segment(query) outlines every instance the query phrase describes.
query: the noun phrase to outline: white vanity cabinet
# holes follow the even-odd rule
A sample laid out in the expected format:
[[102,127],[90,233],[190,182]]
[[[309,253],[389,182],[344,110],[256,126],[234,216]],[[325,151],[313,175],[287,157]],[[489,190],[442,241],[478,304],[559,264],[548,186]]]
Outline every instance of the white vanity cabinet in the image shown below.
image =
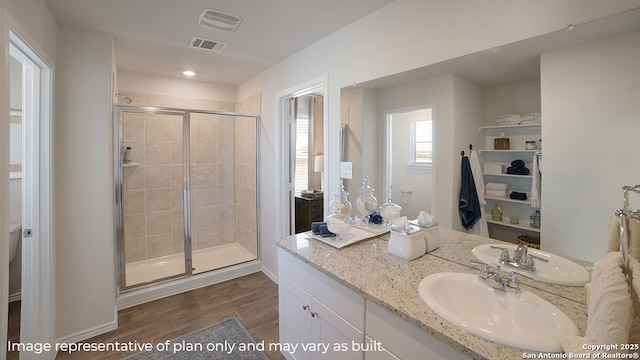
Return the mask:
[[367,301],[366,310],[366,333],[368,342],[377,341],[383,346],[382,351],[365,351],[365,360],[421,359],[440,360],[456,359],[460,360],[471,359],[452,347],[397,316],[372,301]]
[[[280,249],[279,254],[279,332],[281,344],[291,344],[297,347],[294,353],[283,351],[283,355],[288,359],[302,360],[307,359],[355,359],[362,360],[364,356],[363,351],[352,351],[353,344],[364,344],[364,298],[353,291],[331,279],[314,268]],[[308,346],[309,351],[305,351],[304,346]]]
[[[526,125],[490,126],[480,127],[480,131],[484,133],[486,141],[485,148],[479,151],[482,159],[484,183],[492,182],[509,184],[509,191],[527,192],[527,200],[515,200],[508,197],[497,197],[485,195],[486,204],[485,209],[488,224],[495,224],[511,228],[518,232],[524,230],[536,233],[540,232],[539,228],[530,227],[530,217],[535,211],[531,204],[531,190],[533,178],[533,162],[535,154],[539,150],[541,134],[541,125],[537,124]],[[518,159],[523,160],[530,171],[530,175],[518,175],[506,174],[506,170],[513,161]],[[503,136],[509,139],[510,150],[494,150],[494,139]],[[492,210],[497,202],[503,212],[502,221],[492,220]],[[487,172],[487,164],[496,165],[502,168],[501,173]],[[536,149],[525,149],[525,141],[535,141]],[[512,217],[518,217],[518,223],[511,223]],[[501,239],[512,243],[515,239]]]
[[[395,315],[388,310],[367,299],[282,249],[279,249],[279,327],[280,343],[298,345],[294,353],[282,352],[287,359],[376,360],[417,359],[429,359],[440,360],[469,358],[447,344]],[[311,351],[304,351],[303,344],[329,346],[326,353],[322,353],[323,348],[317,347]]]

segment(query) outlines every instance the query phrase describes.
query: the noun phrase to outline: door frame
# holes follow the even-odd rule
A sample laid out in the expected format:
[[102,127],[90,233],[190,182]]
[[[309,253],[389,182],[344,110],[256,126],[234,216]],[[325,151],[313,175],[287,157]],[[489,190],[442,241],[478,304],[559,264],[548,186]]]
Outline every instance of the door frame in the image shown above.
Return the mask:
[[[276,173],[276,182],[278,186],[276,195],[277,201],[275,214],[283,214],[282,219],[279,223],[277,229],[277,237],[280,238],[294,233],[294,227],[295,223],[292,220],[295,215],[294,211],[295,207],[294,202],[296,198],[292,195],[295,189],[292,178],[290,139],[292,135],[291,130],[293,113],[291,115],[290,99],[313,92],[321,91],[324,97],[323,106],[324,128],[324,143],[325,155],[328,147],[328,102],[328,75],[303,83],[280,92],[276,93],[277,125],[277,138],[276,143],[280,144],[276,161],[276,167],[278,170]],[[324,169],[322,182],[327,185],[327,162],[325,157]],[[324,200],[324,208],[326,209],[327,198],[325,195]]]
[[[54,240],[53,236],[52,159],[53,78],[52,66],[41,56],[44,52],[35,48],[24,31],[5,9],[0,9],[0,55],[4,61],[1,69],[2,87],[0,98],[0,122],[3,134],[8,134],[9,124],[9,70],[8,61],[10,54],[26,65],[27,70],[22,79],[30,84],[23,89],[23,140],[23,190],[24,191],[22,229],[32,229],[32,239],[22,241],[22,254],[21,325],[20,342],[25,343],[55,343],[55,295]],[[8,280],[8,241],[4,241],[2,246],[3,274],[0,281],[2,286],[0,303],[2,312],[0,352],[6,351],[7,342]],[[4,236],[8,236],[8,185],[3,182],[2,187],[4,197],[0,230]],[[8,135],[3,135],[3,145],[0,151],[3,155],[1,169],[7,173],[9,169],[8,158],[9,146]],[[38,353],[20,353],[21,359],[42,359],[55,357],[55,351]]]
[[393,197],[393,193],[391,188],[392,184],[392,168],[393,164],[392,157],[392,119],[394,115],[413,112],[422,110],[431,109],[433,123],[432,127],[433,141],[433,162],[430,171],[433,179],[431,188],[429,189],[431,197],[431,205],[428,210],[432,215],[435,211],[435,186],[436,152],[436,138],[435,134],[436,124],[436,105],[432,103],[386,110],[384,112],[385,131],[384,136],[383,181],[384,190],[383,195],[385,199],[389,199]]

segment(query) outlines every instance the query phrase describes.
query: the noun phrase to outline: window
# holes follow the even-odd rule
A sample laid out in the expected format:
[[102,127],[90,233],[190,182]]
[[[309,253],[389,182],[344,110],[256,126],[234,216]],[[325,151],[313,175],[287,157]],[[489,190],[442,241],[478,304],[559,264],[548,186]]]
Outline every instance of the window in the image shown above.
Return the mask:
[[309,169],[309,122],[307,118],[299,117],[296,120],[295,149],[295,178],[294,183],[296,196],[300,195],[302,191],[308,189]]
[[[432,127],[432,119],[421,119],[417,120],[411,121],[410,126],[410,159],[409,161],[411,165],[431,166],[433,161],[433,150]],[[430,116],[432,111],[427,111]]]

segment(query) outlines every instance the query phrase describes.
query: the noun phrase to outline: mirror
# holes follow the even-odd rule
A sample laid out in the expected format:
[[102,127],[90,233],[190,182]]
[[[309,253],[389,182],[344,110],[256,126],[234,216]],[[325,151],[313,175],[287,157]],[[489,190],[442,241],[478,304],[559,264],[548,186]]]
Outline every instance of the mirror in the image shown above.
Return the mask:
[[[356,84],[341,89],[341,122],[347,130],[345,145],[345,160],[353,163],[353,180],[344,181],[351,198],[355,200],[363,176],[369,176],[380,204],[385,202],[385,190],[406,190],[429,193],[429,201],[422,200],[418,205],[424,210],[430,211],[442,225],[462,231],[457,211],[457,197],[461,150],[467,150],[470,143],[477,149],[488,149],[485,135],[477,130],[480,126],[494,125],[498,116],[511,113],[523,114],[541,112],[544,87],[541,81],[541,55],[637,30],[640,23],[640,8],[630,11],[576,26],[574,30],[565,29],[541,36],[467,55],[397,74]],[[433,106],[434,146],[432,175],[433,186],[425,185],[418,189],[397,189],[393,175],[389,180],[390,169],[388,158],[396,152],[395,145],[388,145],[386,118],[389,113],[424,106]],[[594,261],[584,253],[597,253],[596,249],[574,249],[565,244],[553,244],[552,248],[560,253]],[[550,148],[560,149],[562,145],[548,142]],[[611,200],[616,207],[619,201],[619,196]],[[399,201],[402,195],[392,194]],[[507,236],[515,240],[511,231]],[[590,187],[589,193],[598,190]],[[612,192],[620,193],[617,187]],[[559,140],[551,135],[549,139]]]

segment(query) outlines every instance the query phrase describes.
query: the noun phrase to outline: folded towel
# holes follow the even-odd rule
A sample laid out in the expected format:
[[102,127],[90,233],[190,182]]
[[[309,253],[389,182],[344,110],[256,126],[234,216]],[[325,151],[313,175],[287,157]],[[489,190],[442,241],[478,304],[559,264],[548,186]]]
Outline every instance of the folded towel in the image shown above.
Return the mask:
[[592,290],[589,302],[586,336],[582,337],[574,336],[560,340],[566,353],[584,353],[584,344],[615,344],[628,343],[633,313],[633,303],[623,268],[622,255],[618,252],[607,253],[603,259],[597,261],[594,265],[592,280]]
[[[633,219],[629,219],[625,217],[627,228],[627,247],[629,256],[640,262],[640,221]],[[619,227],[619,219],[616,215],[612,215],[610,219],[609,240],[608,238],[607,252],[614,252],[619,251],[620,238]]]
[[499,116],[495,123],[498,125],[516,125],[520,124],[521,120],[521,115],[519,114],[507,114],[505,115]]
[[515,175],[528,175],[530,172],[528,168],[524,167],[517,167],[511,166],[507,168],[505,172],[506,174]]
[[501,197],[506,198],[507,194],[508,193],[504,190],[485,190],[485,194],[486,196],[495,197]]
[[515,160],[514,159],[511,163],[511,166],[517,168],[521,168],[525,167],[525,162],[523,160],[519,159]]
[[504,191],[508,190],[509,186],[509,184],[501,183],[489,182],[485,184],[485,189],[488,190],[500,190]]
[[326,222],[312,222],[311,225],[311,229],[312,233],[316,235],[320,234],[320,226],[322,225],[326,225]]
[[319,235],[323,237],[335,237],[336,235],[336,234],[329,231],[328,226],[325,224],[319,226]]
[[512,191],[509,196],[511,199],[518,200],[527,200],[527,194],[522,192],[520,192]]
[[521,125],[528,124],[541,123],[541,114],[539,113],[533,113],[529,114],[523,114],[521,118]]

